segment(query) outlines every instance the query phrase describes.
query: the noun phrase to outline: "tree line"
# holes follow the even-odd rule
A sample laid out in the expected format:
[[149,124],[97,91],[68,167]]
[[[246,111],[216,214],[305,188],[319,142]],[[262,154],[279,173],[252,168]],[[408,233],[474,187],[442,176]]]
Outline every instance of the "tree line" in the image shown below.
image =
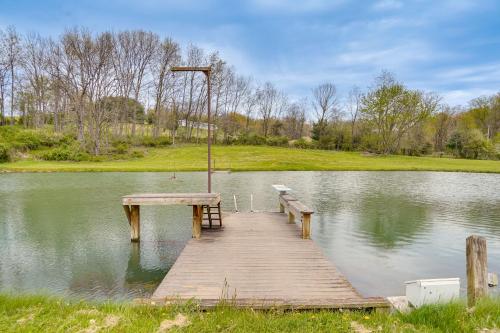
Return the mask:
[[200,47],[189,45],[183,48],[171,38],[162,38],[153,32],[138,30],[94,33],[84,28],[75,28],[64,31],[58,38],[44,37],[37,34],[20,35],[13,26],[0,31],[0,125],[17,125],[35,129],[51,127],[54,132],[73,133],[81,148],[95,155],[106,153],[114,139],[126,137],[169,137],[173,141],[199,142],[206,139],[207,105],[207,83],[204,76],[194,72],[170,72],[172,66],[211,66],[213,141],[221,143],[277,144],[326,149],[357,150],[388,154],[398,153],[419,155],[432,153],[449,154],[471,158],[492,158],[499,157],[495,145],[499,140],[500,116],[500,94],[474,99],[467,108],[452,108],[445,105],[436,94],[410,89],[396,80],[392,74],[383,71],[366,90],[354,87],[342,101],[333,83],[323,83],[312,89],[310,96],[300,100],[294,100],[270,82],[259,84],[250,77],[238,74],[235,68],[226,63],[216,51],[208,53]]

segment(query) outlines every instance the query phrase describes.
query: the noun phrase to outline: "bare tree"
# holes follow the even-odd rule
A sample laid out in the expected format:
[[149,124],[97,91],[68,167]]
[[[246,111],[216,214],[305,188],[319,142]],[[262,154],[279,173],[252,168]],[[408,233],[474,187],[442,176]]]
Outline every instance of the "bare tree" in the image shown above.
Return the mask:
[[286,135],[292,139],[297,139],[301,138],[303,134],[306,117],[306,101],[302,99],[302,101],[291,103],[287,109],[286,114],[284,118],[284,122],[285,130]]
[[318,138],[322,137],[330,120],[334,120],[338,115],[338,110],[337,105],[338,101],[337,96],[337,91],[335,85],[331,83],[325,83],[320,85],[313,89],[313,108],[315,112],[317,122],[318,130]]
[[266,82],[262,87],[258,88],[257,93],[257,109],[261,117],[262,123],[262,130],[265,138],[267,137],[270,127],[270,123],[277,115],[280,109],[279,104],[281,93],[276,89],[272,83]]
[[[39,34],[31,34],[26,37],[23,47],[23,55],[21,59],[22,68],[24,72],[24,76],[32,92],[34,101],[34,107],[35,113],[32,120],[35,127],[41,126],[43,117],[44,117],[47,101],[47,96],[49,88],[49,78],[47,74],[47,64],[46,60],[47,56],[47,43]],[[27,114],[23,114],[23,122],[25,126],[28,126]]]
[[7,86],[8,66],[8,62],[6,49],[3,47],[4,35],[3,31],[0,29],[0,125],[4,125],[6,120],[5,119],[5,103]]
[[8,26],[6,32],[2,34],[0,42],[0,48],[4,49],[4,57],[5,65],[7,66],[10,77],[10,124],[13,125],[14,123],[14,117],[16,92],[15,87],[17,76],[17,70],[20,62],[21,52],[21,39],[19,35],[13,26]]
[[152,62],[152,73],[157,75],[156,76],[153,82],[155,99],[154,114],[154,123],[153,136],[157,137],[159,135],[160,123],[160,114],[162,107],[165,108],[168,97],[168,90],[173,83],[174,78],[168,73],[171,66],[180,60],[179,47],[177,44],[167,37],[161,44],[156,51],[154,60]]
[[347,107],[350,116],[351,134],[351,145],[354,146],[355,140],[355,131],[356,123],[358,119],[360,112],[361,108],[362,94],[360,89],[356,85],[349,91]]

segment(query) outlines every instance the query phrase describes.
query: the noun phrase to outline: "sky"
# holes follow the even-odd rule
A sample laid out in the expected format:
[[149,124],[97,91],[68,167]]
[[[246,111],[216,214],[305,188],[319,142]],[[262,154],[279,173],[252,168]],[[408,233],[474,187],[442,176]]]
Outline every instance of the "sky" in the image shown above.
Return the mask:
[[310,97],[312,88],[322,83],[334,82],[342,99],[355,84],[362,89],[370,88],[375,77],[383,70],[390,71],[410,88],[439,93],[444,102],[453,105],[466,105],[471,99],[483,95],[490,95],[500,91],[500,1],[478,0],[414,0],[410,1],[388,0],[361,1],[345,0],[246,0],[242,1],[190,0],[121,0],[91,0],[87,1],[51,0],[0,0],[0,29],[12,24],[22,33],[38,32],[43,35],[58,37],[66,28],[85,27],[94,31],[136,29],[150,30],[164,37],[170,37],[185,46],[192,43],[210,51],[215,50],[241,74],[253,77],[256,82],[270,81],[295,99]]

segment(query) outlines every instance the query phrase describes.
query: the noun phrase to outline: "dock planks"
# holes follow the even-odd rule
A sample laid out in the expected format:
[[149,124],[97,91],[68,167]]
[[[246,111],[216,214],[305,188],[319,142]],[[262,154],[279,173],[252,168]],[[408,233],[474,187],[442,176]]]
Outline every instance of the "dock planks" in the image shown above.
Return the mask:
[[314,241],[301,238],[301,229],[295,224],[288,223],[286,214],[265,212],[267,213],[247,213],[231,214],[225,218],[224,230],[203,232],[202,238],[190,240],[173,266],[154,293],[152,299],[158,301],[175,302],[196,299],[202,308],[211,308],[223,299],[228,300],[236,306],[246,306],[256,308],[269,308],[274,307],[302,309],[327,308],[370,308],[387,307],[388,303],[382,298],[363,298],[347,280],[323,254]]

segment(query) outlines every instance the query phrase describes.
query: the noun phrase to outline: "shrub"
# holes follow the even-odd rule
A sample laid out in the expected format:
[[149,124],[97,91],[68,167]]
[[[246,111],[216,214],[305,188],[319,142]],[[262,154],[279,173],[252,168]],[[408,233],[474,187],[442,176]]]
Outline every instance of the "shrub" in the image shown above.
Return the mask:
[[80,150],[74,147],[63,146],[44,151],[39,155],[43,160],[56,161],[87,161],[92,159],[90,155],[86,152]]
[[140,158],[144,157],[144,152],[139,150],[135,150],[131,152],[130,157],[133,158]]
[[465,158],[474,159],[480,159],[489,158],[495,155],[494,148],[492,144],[486,140],[483,134],[477,129],[473,129],[466,131],[458,131],[453,133],[450,138],[448,142],[447,146],[456,156]]
[[123,154],[127,153],[129,149],[129,145],[126,143],[120,143],[112,146],[114,146],[114,147],[113,151],[118,154]]
[[266,144],[270,146],[288,146],[288,138],[283,136],[277,136],[273,137],[270,137],[266,139]]
[[150,147],[162,147],[167,146],[172,144],[172,142],[169,137],[163,136],[161,136],[154,138],[155,137],[145,136],[141,138],[139,138],[138,144],[143,146]]
[[266,138],[262,136],[255,134],[251,133],[253,134],[243,134],[238,137],[234,142],[236,143],[234,144],[245,145],[265,145],[266,143]]
[[33,131],[28,131],[24,130],[26,131],[21,131],[19,132],[15,135],[13,144],[15,148],[22,150],[29,150],[27,149],[33,150],[39,148],[42,144],[42,140],[40,139],[40,135]]
[[303,149],[310,149],[315,148],[315,142],[306,140],[307,139],[301,138],[296,140],[293,143],[293,147]]
[[8,162],[10,159],[10,155],[11,151],[10,147],[6,144],[2,143],[0,143],[0,163],[4,162]]

